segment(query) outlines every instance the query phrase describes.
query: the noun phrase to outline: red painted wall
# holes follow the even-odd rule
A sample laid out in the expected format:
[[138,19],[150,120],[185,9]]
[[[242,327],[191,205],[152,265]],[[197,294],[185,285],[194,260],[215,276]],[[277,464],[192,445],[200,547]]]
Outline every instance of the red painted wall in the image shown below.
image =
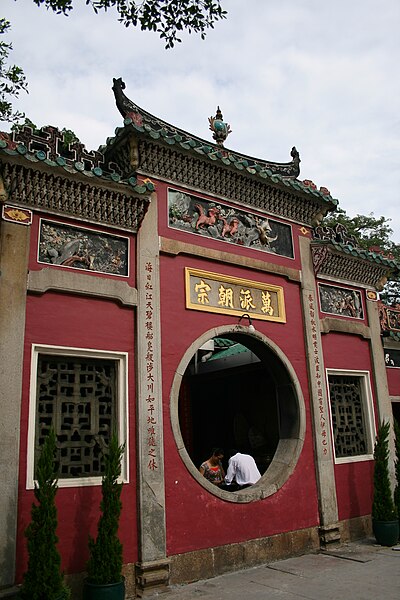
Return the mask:
[[[124,486],[122,493],[123,508],[120,527],[120,537],[124,547],[124,564],[137,561],[136,488],[135,424],[134,311],[130,308],[125,308],[112,301],[50,292],[41,295],[28,295],[27,300],[21,422],[18,516],[17,567],[17,581],[20,581],[27,564],[26,542],[23,533],[30,520],[30,511],[34,495],[33,490],[26,490],[26,467],[31,348],[32,343],[123,352],[128,352],[129,438],[129,483]],[[59,550],[62,556],[62,568],[67,573],[83,572],[88,556],[88,534],[95,535],[101,497],[101,485],[70,488],[60,488],[57,493]],[[36,233],[33,227],[31,258],[31,268],[44,268],[36,263]],[[129,279],[135,279],[134,269]],[[134,253],[134,244],[130,249]]]
[[[358,516],[370,514],[372,505],[373,465],[372,460],[335,464],[335,473],[339,518],[341,520],[347,519]],[[322,335],[325,368],[353,370],[369,370],[371,374],[371,386],[373,391],[372,367],[370,355],[369,341],[355,335],[330,332],[328,335]]]
[[395,368],[386,368],[387,378],[388,378],[389,394],[392,396],[400,396],[400,368]]
[[[162,255],[160,263],[162,295],[161,300],[164,417],[165,429],[165,462],[167,529],[167,547],[169,555],[256,538],[318,525],[318,508],[309,404],[304,342],[299,285],[270,274],[185,256],[170,257]],[[237,317],[208,313],[185,309],[184,280],[184,266],[206,269],[223,274],[276,284],[284,286],[287,317],[287,323],[283,324],[260,321],[255,322],[257,329],[276,343],[289,358],[298,376],[306,403],[307,434],[302,453],[294,473],[280,490],[269,498],[245,504],[230,503],[215,497],[199,485],[186,468],[178,453],[170,424],[169,399],[173,377],[180,361],[187,348],[202,334],[213,327],[238,323]]]

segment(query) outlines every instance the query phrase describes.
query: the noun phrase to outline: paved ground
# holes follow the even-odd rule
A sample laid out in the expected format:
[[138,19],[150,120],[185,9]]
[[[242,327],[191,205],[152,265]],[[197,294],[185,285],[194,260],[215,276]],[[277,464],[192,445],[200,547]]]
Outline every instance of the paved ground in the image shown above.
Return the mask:
[[176,587],[153,596],[159,600],[245,600],[293,600],[299,598],[306,600],[400,600],[400,544],[394,549],[375,545],[373,538],[359,542],[344,545],[337,549],[288,559],[194,583]]

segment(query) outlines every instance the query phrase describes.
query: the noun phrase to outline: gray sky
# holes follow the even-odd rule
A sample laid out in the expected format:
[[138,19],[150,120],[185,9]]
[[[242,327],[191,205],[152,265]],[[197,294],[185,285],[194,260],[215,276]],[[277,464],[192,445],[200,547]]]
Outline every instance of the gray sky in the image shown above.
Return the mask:
[[[219,105],[232,130],[226,144],[231,150],[268,160],[285,162],[290,160],[290,150],[294,144],[302,157],[300,179],[312,179],[318,187],[326,186],[349,215],[372,213],[390,218],[394,241],[400,243],[399,191],[400,187],[400,1],[393,0],[223,0],[229,16],[206,35],[206,41],[183,33],[183,42],[167,52],[156,34],[125,27],[119,23],[113,10],[97,15],[81,0],[75,0],[76,7],[68,18],[35,6],[32,0],[2,0],[2,16],[11,21],[12,29],[5,39],[14,45],[10,60],[23,68],[29,83],[29,95],[23,93],[16,105],[38,126],[51,125],[72,129],[89,150],[98,148],[122,123],[111,89],[113,77],[122,77],[126,84],[126,95],[142,108],[179,127],[212,142],[207,120]],[[0,121],[0,128],[6,130],[10,127]]]

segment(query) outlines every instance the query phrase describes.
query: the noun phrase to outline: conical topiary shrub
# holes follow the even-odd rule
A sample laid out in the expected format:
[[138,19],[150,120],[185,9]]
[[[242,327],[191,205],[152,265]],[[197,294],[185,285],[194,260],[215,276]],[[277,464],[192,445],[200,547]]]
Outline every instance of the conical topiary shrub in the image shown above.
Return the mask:
[[103,585],[114,584],[122,581],[122,545],[118,536],[119,521],[122,505],[120,498],[123,483],[118,483],[118,478],[121,473],[121,463],[124,447],[119,445],[117,434],[113,433],[110,440],[108,453],[104,456],[105,470],[102,480],[102,500],[100,506],[102,512],[98,524],[97,539],[89,538],[89,546],[90,556],[87,566],[87,580],[90,584]]
[[396,419],[394,419],[395,443],[396,460],[395,463],[396,485],[394,495],[394,500],[395,506],[397,510],[398,516],[400,519],[400,426]]
[[373,531],[378,543],[385,546],[392,546],[397,542],[399,533],[399,525],[397,517],[397,511],[393,499],[389,476],[389,442],[390,422],[382,422],[379,426],[374,449],[374,490],[372,511],[373,527]]
[[55,500],[58,479],[55,470],[54,458],[56,447],[56,438],[55,433],[52,428],[46,438],[37,464],[34,494],[38,504],[32,503],[31,516],[31,521],[25,532],[28,541],[27,545],[29,557],[27,571],[24,575],[20,596],[23,600],[63,600],[69,598],[71,592],[66,586],[60,569],[61,559],[56,546],[58,539],[56,534],[57,524],[57,511]]

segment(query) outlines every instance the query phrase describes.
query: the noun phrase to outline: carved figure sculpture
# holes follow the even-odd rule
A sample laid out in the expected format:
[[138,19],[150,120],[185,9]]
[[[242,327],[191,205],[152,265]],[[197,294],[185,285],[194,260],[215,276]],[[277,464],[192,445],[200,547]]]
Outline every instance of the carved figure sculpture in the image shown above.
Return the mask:
[[264,219],[261,223],[257,217],[256,219],[256,227],[259,233],[259,239],[262,245],[267,246],[272,242],[276,240],[278,236],[272,237],[269,235],[272,230],[270,225],[268,219]]
[[239,219],[235,217],[234,217],[228,222],[225,218],[220,216],[219,219],[223,222],[223,226],[221,234],[221,237],[226,237],[224,236],[228,235],[232,237],[237,233],[239,224]]
[[219,217],[220,211],[215,207],[211,207],[207,210],[208,214],[205,213],[204,207],[200,204],[195,204],[195,207],[199,214],[196,222],[195,229],[198,230],[200,226],[201,228],[208,227],[215,224]]

